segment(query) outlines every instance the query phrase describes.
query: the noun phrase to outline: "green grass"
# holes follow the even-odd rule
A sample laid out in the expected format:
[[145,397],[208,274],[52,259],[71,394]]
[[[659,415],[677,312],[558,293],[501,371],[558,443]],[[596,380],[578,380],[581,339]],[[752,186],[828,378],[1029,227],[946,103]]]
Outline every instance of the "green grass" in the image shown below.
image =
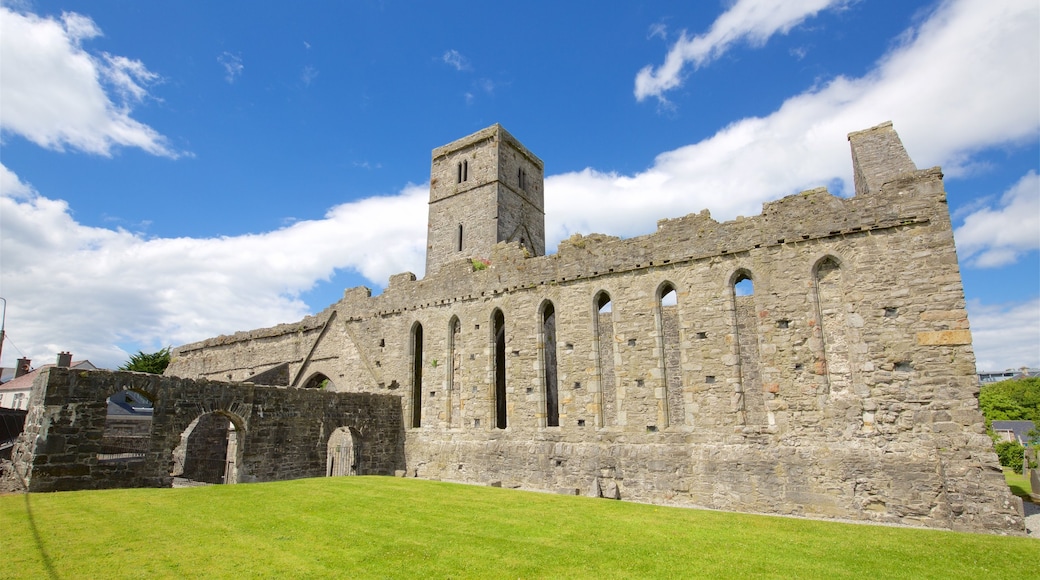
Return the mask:
[[1006,482],[1014,495],[1028,499],[1030,498],[1031,485],[1028,479],[1023,475],[1005,467],[1003,470]]
[[342,477],[271,483],[179,489],[145,489],[0,496],[1,577],[36,578],[152,578],[159,577],[332,578],[668,578],[696,577],[759,578],[1021,578],[1040,563],[1040,542],[1034,539],[863,525],[685,509],[398,478]]

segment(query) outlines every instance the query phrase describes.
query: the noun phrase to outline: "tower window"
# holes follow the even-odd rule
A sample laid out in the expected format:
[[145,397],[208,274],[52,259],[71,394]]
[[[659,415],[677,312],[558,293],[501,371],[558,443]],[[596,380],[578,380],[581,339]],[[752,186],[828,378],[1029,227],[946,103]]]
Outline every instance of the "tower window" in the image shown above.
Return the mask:
[[457,183],[461,183],[462,182],[463,174],[463,166],[460,162],[457,166]]
[[525,171],[522,167],[518,169],[518,183],[520,189],[526,191],[526,176]]
[[464,160],[462,164],[462,180],[463,182],[468,181],[468,160]]
[[458,227],[457,250],[459,252],[463,251],[463,225],[459,223]]

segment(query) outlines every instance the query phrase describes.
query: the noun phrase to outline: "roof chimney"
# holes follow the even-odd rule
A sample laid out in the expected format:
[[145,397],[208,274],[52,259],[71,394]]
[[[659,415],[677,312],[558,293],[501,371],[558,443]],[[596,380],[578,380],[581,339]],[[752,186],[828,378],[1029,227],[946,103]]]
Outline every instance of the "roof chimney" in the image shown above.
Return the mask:
[[17,360],[15,372],[15,378],[19,377],[26,374],[30,371],[31,367],[31,360],[26,358],[21,358]]
[[60,368],[69,368],[71,365],[72,357],[71,353],[67,352],[62,352],[57,355],[57,359],[56,366]]

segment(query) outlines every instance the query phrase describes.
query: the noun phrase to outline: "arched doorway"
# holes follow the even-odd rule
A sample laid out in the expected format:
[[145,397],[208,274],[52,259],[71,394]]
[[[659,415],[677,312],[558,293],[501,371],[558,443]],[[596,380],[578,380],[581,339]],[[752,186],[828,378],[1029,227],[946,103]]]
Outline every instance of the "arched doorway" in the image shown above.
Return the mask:
[[239,430],[230,416],[220,412],[211,412],[198,416],[182,433],[180,443],[174,450],[172,476],[193,482],[214,484],[237,483],[238,477],[238,440]]
[[357,430],[349,427],[341,427],[332,433],[329,439],[327,447],[327,462],[326,475],[330,477],[359,475],[361,460],[361,436]]

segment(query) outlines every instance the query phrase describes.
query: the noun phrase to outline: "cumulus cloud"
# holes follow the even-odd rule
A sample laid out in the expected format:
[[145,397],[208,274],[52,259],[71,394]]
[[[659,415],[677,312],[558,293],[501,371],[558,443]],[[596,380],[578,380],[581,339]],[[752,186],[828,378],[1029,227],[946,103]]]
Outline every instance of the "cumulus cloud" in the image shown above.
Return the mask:
[[[781,2],[773,0],[738,0],[715,21],[708,32],[691,38],[684,30],[680,38],[670,49],[663,64],[656,68],[649,65],[638,72],[635,82],[635,97],[640,101],[652,96],[663,101],[665,92],[683,84],[683,70],[688,63],[698,68],[721,56],[737,42],[746,41],[753,45],[763,45],[772,36],[778,33],[785,34],[794,27],[825,9],[846,4],[849,0],[789,0]],[[658,24],[650,27],[650,36],[664,35],[664,26]]]
[[1040,297],[1029,301],[994,305],[985,305],[975,300],[969,301],[967,305],[972,332],[977,370],[982,371],[998,371],[1025,366],[1032,368],[1040,368],[1040,344],[1038,335],[1040,327]]
[[971,154],[988,147],[1036,140],[1040,122],[1040,40],[1035,30],[1040,22],[1040,5],[1030,0],[1010,0],[996,4],[985,0],[964,0],[941,4],[882,58],[873,70],[860,78],[838,77],[788,99],[771,115],[738,120],[705,140],[658,155],[649,169],[629,176],[590,169],[548,177],[546,184],[547,241],[552,246],[573,233],[599,231],[628,236],[651,232],[660,216],[678,216],[708,208],[717,220],[759,213],[763,202],[819,185],[827,185],[836,193],[852,191],[851,163],[845,134],[891,120],[919,168],[942,164],[945,174],[956,177],[971,170]]
[[162,79],[137,60],[106,53],[91,53],[82,46],[84,42],[101,35],[101,31],[90,18],[74,13],[64,13],[60,20],[16,11],[7,6],[0,6],[0,74],[3,80],[0,84],[0,128],[6,133],[17,134],[42,147],[61,151],[68,147],[89,153],[110,156],[115,146],[137,147],[156,155],[176,158],[181,154],[170,146],[166,138],[150,127],[131,118],[132,108],[149,98],[148,87]]
[[126,230],[89,227],[75,221],[66,202],[41,196],[0,164],[0,245],[3,249],[3,293],[8,302],[8,329],[19,344],[33,346],[32,359],[48,361],[57,351],[67,349],[98,364],[118,365],[128,357],[117,344],[180,344],[231,331],[298,320],[309,312],[298,296],[319,281],[330,278],[336,269],[352,269],[371,280],[385,281],[393,272],[422,271],[428,186],[409,185],[396,195],[372,198],[336,206],[321,219],[299,221],[281,229],[263,234],[203,239],[187,238],[146,238]]
[[1003,194],[996,206],[987,205],[970,213],[955,231],[955,235],[961,260],[972,266],[983,268],[1004,266],[1015,262],[1025,253],[1040,249],[1040,178],[1035,171],[1031,171]]
[[244,71],[244,66],[240,55],[225,51],[217,57],[218,63],[224,68],[225,74],[225,81],[232,85]]
[[441,57],[441,61],[459,71],[472,70],[468,59],[455,49],[449,49]]
[[[773,114],[737,121],[702,141],[658,155],[651,167],[632,176],[588,169],[546,178],[547,247],[578,231],[628,236],[652,232],[657,218],[710,209],[717,220],[758,213],[763,202],[825,183],[835,190],[851,191],[851,162],[844,134],[891,119],[920,167],[942,164],[948,176],[968,172],[975,151],[1035,139],[1040,131],[1040,48],[1036,33],[1040,7],[1033,0],[965,0],[938,5],[862,78],[838,78],[790,98]],[[110,367],[127,359],[118,344],[181,344],[222,333],[296,320],[309,311],[298,296],[339,269],[351,269],[380,286],[392,272],[423,270],[428,189],[408,184],[397,195],[373,198],[334,207],[321,219],[303,220],[266,234],[207,239],[152,239],[120,229],[90,228],[75,222],[65,201],[45,198],[0,165],[0,243],[3,249],[3,295],[9,300],[8,329],[18,343],[39,348],[33,358],[48,361],[57,350],[67,349]],[[1038,300],[1023,304],[995,306],[973,303],[969,308],[981,369],[1034,364],[1040,345],[1036,330]],[[1014,216],[1037,176],[1030,174],[1009,190],[997,205],[974,208],[972,216]],[[1003,247],[1019,252],[1019,242],[971,234],[968,218],[956,235],[980,257]]]

